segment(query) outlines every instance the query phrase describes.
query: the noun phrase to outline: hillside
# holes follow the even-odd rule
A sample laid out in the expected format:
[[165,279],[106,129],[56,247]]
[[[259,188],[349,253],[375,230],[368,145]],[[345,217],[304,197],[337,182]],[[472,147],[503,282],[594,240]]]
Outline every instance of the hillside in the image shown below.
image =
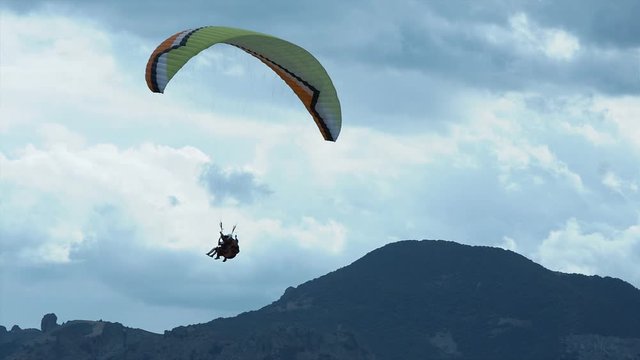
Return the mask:
[[258,310],[202,324],[179,327],[160,335],[107,322],[71,321],[59,326],[50,317],[41,330],[0,329],[0,357],[8,359],[359,359],[611,359],[640,358],[640,291],[620,279],[553,272],[513,252],[497,248],[470,246],[444,241],[400,241],[375,250],[350,265],[295,287],[288,288],[280,299]]

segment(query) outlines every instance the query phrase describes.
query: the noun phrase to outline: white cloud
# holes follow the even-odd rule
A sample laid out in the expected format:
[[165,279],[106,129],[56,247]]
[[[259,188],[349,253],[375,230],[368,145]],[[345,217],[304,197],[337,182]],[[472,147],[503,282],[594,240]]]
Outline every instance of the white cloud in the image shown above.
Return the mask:
[[497,98],[489,97],[479,97],[469,108],[470,122],[452,125],[454,142],[458,148],[475,146],[487,151],[487,153],[475,152],[474,156],[480,159],[484,158],[489,154],[493,156],[496,165],[500,170],[498,177],[508,191],[516,191],[521,189],[520,181],[530,178],[532,182],[539,184],[543,182],[542,178],[536,174],[536,170],[540,170],[552,177],[563,179],[577,192],[583,192],[587,190],[584,185],[581,176],[573,170],[553,152],[547,144],[532,140],[537,138],[541,129],[554,128],[553,122],[545,119],[539,114],[528,111],[525,104],[526,94],[511,93]]
[[[137,70],[128,69],[129,61],[119,51],[125,46],[136,60],[146,61],[148,46],[135,38],[108,34],[96,25],[60,16],[34,14],[24,17],[8,12],[3,18],[2,48],[3,57],[2,106],[2,131],[9,137],[22,126],[37,130],[42,144],[22,144],[6,153],[0,153],[0,179],[4,184],[19,189],[9,193],[13,206],[30,196],[36,204],[46,198],[58,204],[69,216],[47,226],[50,232],[57,226],[80,228],[93,207],[106,203],[121,207],[145,231],[141,239],[149,245],[177,248],[198,248],[211,242],[211,234],[217,234],[217,221],[222,218],[235,218],[247,225],[255,222],[257,217],[230,207],[210,208],[207,195],[198,180],[202,165],[211,161],[211,157],[193,146],[174,147],[151,142],[145,132],[163,128],[177,138],[184,127],[194,127],[194,133],[207,134],[210,148],[225,155],[223,160],[237,164],[240,158],[247,170],[263,175],[270,171],[274,151],[282,150],[283,139],[294,139],[301,133],[320,139],[311,119],[303,124],[298,118],[306,113],[267,107],[264,112],[281,118],[276,121],[222,116],[192,109],[194,104],[178,96],[158,96],[147,91],[142,77],[132,77],[144,69],[143,62]],[[300,216],[300,225],[292,224],[283,227],[306,248],[321,246],[311,235],[314,231],[335,236],[329,251],[338,251],[344,239],[344,228],[333,220],[325,224]],[[238,51],[207,53],[192,66],[195,71],[212,65],[237,77],[245,70],[227,67],[239,56]],[[43,253],[52,254],[54,245],[57,261],[67,261],[70,246],[75,243],[51,243]],[[135,145],[120,145],[119,138],[132,138]],[[95,137],[112,140],[95,144]],[[98,131],[110,128],[110,133],[94,133]]]
[[[392,128],[398,116],[393,102],[375,107],[378,119],[390,127],[356,126],[347,114],[358,106],[367,107],[389,95],[363,96],[363,104],[345,103],[344,128],[337,143],[324,142],[303,107],[251,103],[252,97],[232,99],[242,111],[222,116],[202,93],[201,72],[210,66],[234,79],[251,76],[251,66],[233,67],[234,53],[208,52],[164,95],[149,94],[141,74],[152,45],[134,37],[108,34],[94,24],[40,14],[23,17],[11,13],[3,14],[2,50],[3,54],[0,117],[0,212],[0,241],[6,241],[0,256],[0,266],[12,260],[28,267],[32,260],[73,270],[83,258],[93,256],[87,276],[95,276],[132,299],[192,306],[191,297],[207,304],[215,295],[202,289],[201,277],[220,281],[221,272],[203,255],[217,238],[220,219],[228,229],[237,222],[242,251],[238,259],[224,264],[239,284],[225,292],[238,299],[266,293],[276,296],[287,286],[339,266],[392,239],[437,238],[473,243],[502,238],[502,248],[530,250],[558,219],[587,213],[605,223],[617,221],[629,212],[603,199],[608,210],[586,209],[573,201],[603,190],[601,185],[632,192],[634,181],[624,172],[590,176],[582,150],[616,150],[620,142],[615,132],[604,132],[595,120],[580,111],[592,111],[590,103],[547,112],[529,108],[523,93],[496,94],[464,89],[447,100],[456,111],[442,113],[441,126],[419,125],[410,134]],[[199,181],[203,164],[250,173],[271,189],[274,195],[240,208],[227,203],[210,205],[210,196]],[[539,252],[548,264],[566,269],[594,270],[594,263],[561,251],[574,235],[613,249],[621,245],[603,232],[587,232],[571,225],[550,234]],[[520,51],[536,51],[555,60],[577,55],[578,50],[564,52],[562,34],[557,40],[526,20],[524,29],[533,37]],[[607,120],[616,124],[628,143],[637,142],[636,98],[623,105],[616,99],[606,99]],[[550,140],[571,136],[587,138],[577,149],[566,151]],[[111,223],[104,220],[103,208],[113,208],[118,215]],[[178,296],[162,282],[177,286],[192,281]],[[399,72],[390,88],[404,85],[406,73]],[[455,33],[457,24],[445,22],[433,25]],[[146,273],[161,273],[153,279],[163,284],[147,284]],[[366,80],[371,87],[388,78],[372,76]],[[123,273],[137,279],[122,285]],[[166,263],[182,270],[168,274]],[[434,92],[449,93],[428,81]],[[243,110],[261,108],[258,117]],[[384,41],[394,42],[397,30]],[[290,267],[305,269],[292,274]],[[620,276],[633,272],[629,266]],[[432,122],[426,115],[419,121]],[[628,238],[638,233],[626,231]]]
[[602,131],[596,130],[592,124],[574,125],[570,123],[566,122],[562,122],[562,128],[569,134],[576,135],[582,137],[593,144],[597,146],[605,146],[615,144],[615,139],[612,134]]
[[247,60],[254,60],[252,59],[247,59],[246,54],[238,49],[232,48],[227,45],[222,44],[220,45],[216,45],[215,51],[204,51],[192,60],[195,70],[202,72],[207,71],[217,71],[229,76],[241,78],[247,76]]
[[[15,187],[24,191],[9,192],[3,197],[8,204],[25,202],[19,197],[26,192],[37,199],[33,204],[43,201],[54,201],[62,210],[47,230],[49,237],[42,239],[39,246],[42,259],[57,262],[68,262],[71,246],[81,245],[84,236],[82,230],[92,210],[106,203],[122,209],[140,229],[139,240],[148,246],[199,251],[210,245],[217,233],[218,219],[234,219],[243,225],[244,243],[251,247],[252,241],[262,237],[287,238],[291,245],[339,254],[343,248],[346,237],[346,227],[332,219],[323,224],[312,217],[300,216],[299,222],[286,225],[277,222],[275,227],[269,225],[273,220],[233,207],[224,206],[210,207],[208,194],[200,182],[203,165],[210,163],[209,157],[193,147],[174,148],[146,143],[134,148],[121,149],[111,144],[100,144],[72,149],[54,142],[49,148],[42,149],[29,145],[19,151],[15,157],[7,157],[0,152],[0,185]],[[9,212],[18,217],[21,212],[30,212],[29,205],[20,210],[9,208]],[[65,129],[60,131],[75,139],[74,134]],[[178,204],[169,200],[173,197],[178,200]]]
[[357,178],[366,178],[372,181],[393,181],[399,179],[416,167],[424,166],[444,158],[450,159],[453,166],[459,165],[464,166],[465,157],[458,149],[457,139],[453,138],[429,134],[419,134],[403,136],[398,136],[364,128],[350,127],[344,131],[349,133],[334,144],[322,144],[312,139],[308,136],[301,137],[297,142],[303,149],[308,158],[314,174],[313,178],[317,180],[320,185],[334,186],[337,179],[346,176]]
[[640,98],[629,96],[615,98],[599,96],[594,101],[593,108],[603,113],[606,120],[615,125],[616,131],[615,137],[618,143],[626,142],[633,146],[636,154],[640,154],[640,122],[637,121],[640,117]]
[[504,235],[502,243],[498,245],[500,247],[504,249],[513,251],[517,251],[517,244],[515,240],[515,239],[512,238]]
[[45,146],[47,147],[62,146],[77,149],[86,146],[86,139],[81,135],[75,132],[71,131],[66,127],[58,123],[44,123],[37,128],[37,132],[43,140]]
[[[553,176],[565,179],[576,191],[581,192],[586,191],[580,175],[570,170],[568,166],[554,155],[546,145],[519,144],[509,141],[505,141],[497,145],[495,152],[503,172],[500,178],[503,183],[509,188],[518,187],[512,181],[513,173],[517,171],[526,170],[536,167],[543,169]],[[540,177],[535,177],[536,182],[540,181]]]
[[561,29],[547,28],[543,28],[536,24],[530,21],[526,14],[521,13],[512,16],[509,20],[513,36],[514,45],[519,48],[525,51],[539,52],[554,60],[567,61],[572,60],[580,49],[580,44],[578,39],[571,34]]
[[340,176],[360,177],[391,182],[438,163],[446,163],[453,168],[475,169],[486,162],[496,165],[500,171],[497,176],[507,189],[516,190],[520,188],[519,182],[526,178],[539,185],[545,183],[538,170],[551,177],[563,180],[576,191],[582,193],[587,191],[580,174],[570,168],[568,164],[556,155],[543,139],[537,140],[541,128],[545,131],[561,129],[555,121],[547,119],[542,115],[528,111],[525,104],[526,95],[511,93],[499,97],[477,94],[464,99],[466,121],[451,122],[446,133],[417,132],[412,134],[399,135],[358,127],[350,127],[344,131],[349,133],[334,144],[325,145],[306,134],[296,141],[305,151],[311,161],[315,179],[328,186],[334,186]]
[[543,265],[554,270],[573,273],[581,273],[589,275],[597,274],[603,276],[611,276],[622,277],[635,283],[637,287],[640,283],[640,273],[636,265],[640,259],[638,251],[640,247],[640,225],[636,224],[620,230],[609,227],[594,227],[594,230],[584,230],[585,225],[573,218],[568,220],[562,228],[550,232],[548,237],[542,241],[534,256]]
[[[82,228],[93,208],[106,204],[112,204],[123,208],[145,229],[147,244],[156,246],[187,247],[206,242],[203,236],[203,215],[209,213],[205,191],[197,183],[201,165],[209,161],[208,157],[196,149],[188,147],[177,149],[149,144],[122,150],[107,143],[73,149],[55,145],[44,150],[28,145],[12,158],[0,157],[0,184],[20,189],[58,204],[62,211],[56,215],[58,222],[49,229],[51,242],[57,243],[55,239],[62,238],[59,228]],[[173,207],[167,199],[171,195],[181,200],[181,206]],[[76,230],[68,230],[67,238],[76,238]],[[8,192],[4,197],[20,196],[21,192]]]
[[24,17],[18,17],[9,12],[2,15],[3,31],[0,51],[3,55],[2,68],[2,82],[0,86],[0,94],[4,116],[0,128],[6,131],[8,127],[7,121],[14,124],[37,120],[38,113],[48,108],[52,109],[81,97],[85,100],[74,105],[83,109],[98,105],[109,97],[109,90],[117,88],[122,79],[111,56],[103,56],[111,50],[111,44],[106,34],[87,24],[62,17],[57,17],[32,15]]
[[[202,54],[204,63],[196,61],[185,68],[180,77],[195,79],[191,84],[187,81],[178,82],[169,95],[152,94],[147,88],[142,74],[149,54],[146,44],[142,40],[128,34],[112,35],[94,24],[65,17],[34,13],[25,17],[8,12],[3,17],[1,49],[3,56],[1,67],[0,98],[0,134],[11,136],[10,131],[48,124],[48,128],[39,128],[46,137],[61,136],[50,124],[61,124],[75,129],[85,138],[104,138],[106,134],[121,134],[122,140],[148,140],[144,133],[172,132],[174,140],[186,131],[204,131],[226,144],[240,144],[260,138],[281,138],[292,133],[283,122],[249,119],[240,115],[243,111],[234,116],[224,116],[211,113],[210,109],[194,102],[194,89],[199,92],[201,83],[195,73],[208,65],[206,59],[212,57],[221,71],[232,72],[232,77],[243,71],[228,66],[239,56],[237,49]],[[277,117],[290,119],[302,111],[277,112]],[[277,109],[265,107],[262,111],[273,114]],[[246,98],[237,107],[250,107]],[[120,143],[120,139],[113,139],[115,143]]]
[[345,226],[333,220],[329,220],[326,224],[322,224],[312,217],[304,217],[300,225],[290,230],[290,232],[298,241],[302,248],[325,249],[332,253],[338,253],[342,251],[344,247],[346,239],[346,230]]
[[622,188],[622,182],[613,172],[609,171],[607,171],[603,177],[602,182],[604,185],[617,192],[621,192]]
[[547,56],[554,59],[563,60],[570,60],[574,57],[576,52],[580,50],[580,45],[578,39],[570,34],[562,30],[551,29],[545,31],[545,36],[543,50]]
[[638,184],[634,181],[627,181],[622,179],[612,171],[608,170],[610,171],[606,171],[602,178],[602,184],[613,191],[622,195],[629,193],[638,193]]
[[85,239],[82,229],[76,227],[72,224],[60,223],[50,229],[48,233],[48,241],[43,241],[36,250],[27,248],[19,255],[23,260],[48,263],[67,263],[71,261],[71,253],[75,247],[80,246]]

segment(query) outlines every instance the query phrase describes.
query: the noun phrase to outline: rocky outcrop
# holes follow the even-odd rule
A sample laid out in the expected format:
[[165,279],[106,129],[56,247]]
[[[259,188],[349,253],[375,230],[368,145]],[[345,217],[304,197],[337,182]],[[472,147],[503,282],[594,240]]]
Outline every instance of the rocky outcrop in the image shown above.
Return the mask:
[[57,317],[54,313],[50,313],[45,315],[41,321],[41,331],[44,332],[48,332],[58,327],[57,321]]
[[160,335],[137,329],[126,328],[122,324],[109,322],[80,320],[70,321],[58,326],[56,322],[55,315],[47,314],[42,321],[43,326],[42,330],[32,329],[19,330],[10,332],[8,336],[0,339],[0,359],[13,360],[37,360],[78,360],[101,359],[117,359],[121,358],[142,344],[151,342]]

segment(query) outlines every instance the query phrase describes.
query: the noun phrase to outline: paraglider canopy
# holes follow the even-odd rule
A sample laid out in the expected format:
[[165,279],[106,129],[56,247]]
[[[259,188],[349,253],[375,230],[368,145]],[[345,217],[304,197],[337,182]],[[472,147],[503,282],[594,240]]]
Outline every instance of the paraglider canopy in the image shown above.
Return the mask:
[[331,80],[326,71],[317,59],[306,50],[292,43],[273,36],[247,30],[226,27],[210,26],[190,30],[180,31],[161,43],[150,56],[146,69],[146,81],[150,91],[163,93],[170,80],[193,56],[218,43],[225,43],[239,48],[257,58],[279,75],[294,92],[305,106],[318,127],[324,139],[328,141],[336,141],[341,129],[341,110],[336,91]]

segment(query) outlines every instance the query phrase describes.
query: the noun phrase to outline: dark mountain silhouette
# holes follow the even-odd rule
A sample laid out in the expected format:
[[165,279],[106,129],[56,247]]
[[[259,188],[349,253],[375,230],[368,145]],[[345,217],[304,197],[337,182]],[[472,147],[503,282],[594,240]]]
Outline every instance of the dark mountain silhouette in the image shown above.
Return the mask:
[[442,241],[401,241],[375,250],[350,265],[286,291],[280,299],[262,309],[202,324],[179,327],[160,335],[104,321],[70,321],[59,326],[53,314],[44,316],[42,330],[13,328],[10,332],[0,327],[0,359],[240,359],[288,360],[373,359],[381,360],[436,359],[640,359],[640,291],[622,280],[606,277],[577,275],[550,271],[518,254],[498,248],[471,246]]

